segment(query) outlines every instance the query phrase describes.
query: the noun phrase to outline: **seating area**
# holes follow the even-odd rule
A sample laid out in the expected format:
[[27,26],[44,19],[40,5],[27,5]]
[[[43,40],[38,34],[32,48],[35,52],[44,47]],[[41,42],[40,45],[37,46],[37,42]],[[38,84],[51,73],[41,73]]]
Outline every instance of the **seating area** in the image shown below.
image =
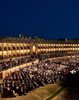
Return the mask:
[[1,91],[0,89],[1,95],[3,97],[16,97],[18,95],[26,95],[28,92],[40,87],[40,86],[44,86],[48,84],[52,84],[56,82],[60,82],[63,81],[67,74],[74,69],[78,68],[79,64],[79,63],[76,62],[79,58],[75,59],[74,58],[74,63],[72,62],[71,61],[72,58],[67,58],[63,60],[64,59],[60,59],[62,60],[58,59],[57,62],[50,60],[44,60],[40,61],[38,64],[33,64],[30,66],[23,68],[18,71],[16,71],[7,75],[3,81],[3,84],[1,84],[1,89],[0,87]]
[[27,56],[24,57],[13,59],[8,60],[10,61],[5,61],[0,63],[0,71],[6,70],[13,67],[18,66],[22,64],[26,63],[30,61],[33,61],[32,57],[30,56],[27,57]]

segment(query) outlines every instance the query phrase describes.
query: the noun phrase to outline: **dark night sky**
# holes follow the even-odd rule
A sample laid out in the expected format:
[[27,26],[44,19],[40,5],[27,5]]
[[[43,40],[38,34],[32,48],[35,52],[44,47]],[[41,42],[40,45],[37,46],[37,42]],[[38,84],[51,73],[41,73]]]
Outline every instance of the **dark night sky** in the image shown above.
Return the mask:
[[16,36],[21,33],[28,34],[26,35],[39,36],[44,37],[49,39],[66,38],[78,38],[79,36],[79,0],[0,0],[0,36]]

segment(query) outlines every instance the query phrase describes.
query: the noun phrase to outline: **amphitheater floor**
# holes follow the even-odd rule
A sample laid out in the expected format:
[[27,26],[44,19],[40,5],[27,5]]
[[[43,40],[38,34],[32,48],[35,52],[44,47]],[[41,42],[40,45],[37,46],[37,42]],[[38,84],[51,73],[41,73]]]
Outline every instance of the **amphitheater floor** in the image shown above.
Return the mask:
[[68,87],[70,88],[66,88],[60,93],[58,94],[60,95],[58,95],[54,98],[51,100],[79,100],[79,88],[72,88]]
[[24,96],[18,96],[14,98],[0,98],[0,100],[46,100],[47,97],[58,89],[60,86],[59,84],[49,84],[49,85],[42,87],[41,87],[37,89],[32,91],[26,95]]

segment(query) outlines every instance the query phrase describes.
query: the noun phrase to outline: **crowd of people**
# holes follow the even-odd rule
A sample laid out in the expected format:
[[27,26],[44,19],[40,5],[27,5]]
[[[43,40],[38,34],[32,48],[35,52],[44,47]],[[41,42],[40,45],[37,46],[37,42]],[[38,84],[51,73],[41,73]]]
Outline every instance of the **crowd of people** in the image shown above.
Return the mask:
[[3,81],[3,84],[1,84],[1,88],[0,89],[2,98],[3,97],[16,97],[18,95],[26,95],[28,92],[41,86],[46,86],[44,85],[51,84],[57,82],[63,81],[64,80],[64,76],[68,73],[75,68],[78,68],[79,64],[78,62],[75,63],[74,61],[74,63],[70,61],[70,58],[68,59],[69,58],[65,59],[57,60],[57,62],[50,60],[43,60],[41,61],[37,64],[33,63],[31,66],[20,69],[19,70],[9,74],[8,77],[7,75]]
[[25,63],[29,62],[33,60],[30,56],[26,57],[23,57],[19,58],[11,59],[8,61],[4,61],[0,63],[0,71],[2,71],[10,68],[15,67],[24,63]]

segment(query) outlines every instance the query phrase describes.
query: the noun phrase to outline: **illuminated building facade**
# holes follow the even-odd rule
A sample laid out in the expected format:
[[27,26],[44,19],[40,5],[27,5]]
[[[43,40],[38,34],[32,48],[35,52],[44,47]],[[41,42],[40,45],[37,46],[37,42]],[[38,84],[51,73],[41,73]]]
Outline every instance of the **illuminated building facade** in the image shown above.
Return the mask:
[[55,51],[60,52],[65,52],[63,51],[72,52],[78,52],[79,50],[79,43],[72,40],[73,41],[67,41],[69,42],[63,41],[49,41],[51,42],[47,41],[37,41],[29,40],[29,41],[22,39],[22,40],[15,38],[17,39],[12,40],[12,38],[10,39],[8,39],[0,41],[0,58],[6,58],[10,57],[21,56],[30,54],[35,53],[37,54],[51,52],[57,52]]

